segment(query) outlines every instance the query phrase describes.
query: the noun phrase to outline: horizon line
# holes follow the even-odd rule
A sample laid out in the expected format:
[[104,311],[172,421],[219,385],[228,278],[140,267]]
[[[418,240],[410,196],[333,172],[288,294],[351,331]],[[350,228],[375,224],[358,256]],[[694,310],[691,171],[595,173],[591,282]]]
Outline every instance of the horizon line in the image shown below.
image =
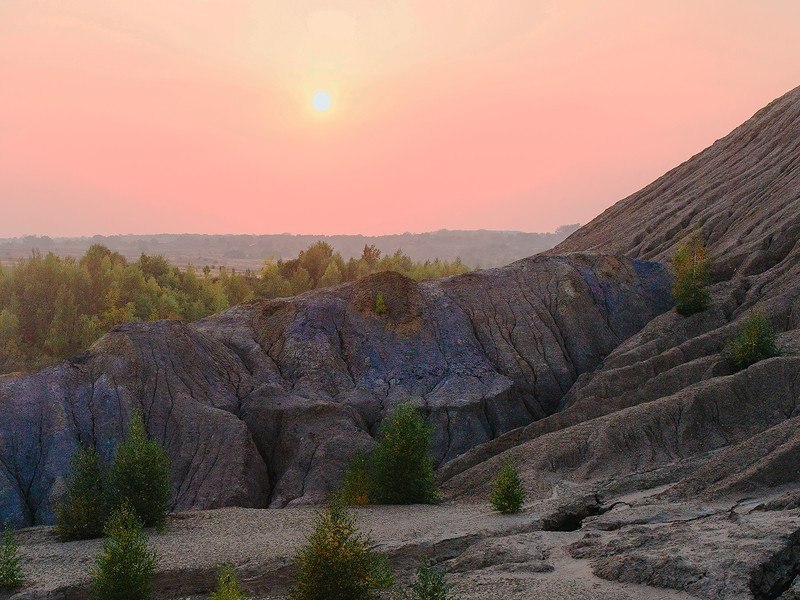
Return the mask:
[[25,234],[17,236],[0,237],[0,242],[16,241],[31,238],[58,240],[86,240],[96,238],[142,237],[185,236],[230,237],[261,237],[280,236],[329,238],[338,237],[359,237],[368,238],[397,237],[415,235],[428,235],[438,233],[489,233],[535,235],[554,235],[560,227],[574,227],[581,228],[583,224],[575,223],[561,225],[551,231],[533,231],[494,229],[454,229],[442,228],[428,231],[379,234],[345,233],[322,234],[318,233],[293,233],[289,232],[271,233],[205,233],[187,232],[129,233],[82,235]]

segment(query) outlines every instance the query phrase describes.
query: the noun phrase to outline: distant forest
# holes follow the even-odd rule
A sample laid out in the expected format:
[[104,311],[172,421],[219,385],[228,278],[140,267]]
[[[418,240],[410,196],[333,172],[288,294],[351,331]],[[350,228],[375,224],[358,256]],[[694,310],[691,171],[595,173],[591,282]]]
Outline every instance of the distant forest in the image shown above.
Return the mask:
[[394,270],[418,280],[440,277],[467,272],[469,268],[458,259],[414,261],[400,249],[386,256],[374,245],[364,245],[359,256],[346,259],[328,243],[320,241],[299,252],[295,258],[262,260],[260,269],[240,271],[229,267],[177,267],[162,256],[142,254],[134,262],[103,245],[94,244],[79,258],[34,251],[31,255],[0,268],[0,373],[33,370],[61,360],[86,348],[112,327],[120,323],[170,318],[191,321],[213,314],[233,305],[253,299],[284,297],[357,279],[379,271]]
[[164,256],[171,264],[182,267],[193,265],[198,268],[225,266],[230,268],[259,270],[264,258],[291,259],[317,241],[325,241],[346,260],[360,257],[364,245],[373,245],[385,255],[394,253],[400,249],[413,261],[421,262],[434,257],[448,261],[460,258],[462,263],[472,268],[489,268],[503,265],[553,247],[577,229],[579,225],[565,225],[550,233],[528,233],[509,231],[455,231],[443,230],[429,233],[376,236],[347,235],[323,236],[279,234],[275,235],[206,235],[184,234],[101,236],[79,238],[52,238],[44,236],[30,236],[11,239],[0,239],[0,264],[8,264],[20,258],[28,257],[34,250],[79,258],[94,244],[102,245],[120,254],[130,261],[136,261],[141,254]]

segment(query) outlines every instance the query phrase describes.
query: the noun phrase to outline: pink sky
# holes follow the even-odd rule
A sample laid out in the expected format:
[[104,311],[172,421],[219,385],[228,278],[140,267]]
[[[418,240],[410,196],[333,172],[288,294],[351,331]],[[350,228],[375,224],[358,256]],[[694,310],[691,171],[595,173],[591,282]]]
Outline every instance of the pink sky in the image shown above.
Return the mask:
[[[800,84],[800,3],[796,0],[585,0],[338,0],[263,0],[1,0],[0,5],[0,236],[181,232],[222,233],[383,233],[475,228],[544,231],[565,223],[584,222],[718,139],[771,100]],[[334,109],[322,116],[310,110],[310,97],[317,88],[331,91]]]

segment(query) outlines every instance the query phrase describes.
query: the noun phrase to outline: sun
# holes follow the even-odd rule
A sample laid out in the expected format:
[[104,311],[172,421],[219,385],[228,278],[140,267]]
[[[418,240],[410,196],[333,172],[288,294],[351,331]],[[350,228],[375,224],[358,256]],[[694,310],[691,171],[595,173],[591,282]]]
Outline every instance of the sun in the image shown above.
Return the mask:
[[312,108],[316,111],[322,113],[329,111],[332,106],[332,98],[330,92],[323,90],[318,90],[313,93],[311,100]]

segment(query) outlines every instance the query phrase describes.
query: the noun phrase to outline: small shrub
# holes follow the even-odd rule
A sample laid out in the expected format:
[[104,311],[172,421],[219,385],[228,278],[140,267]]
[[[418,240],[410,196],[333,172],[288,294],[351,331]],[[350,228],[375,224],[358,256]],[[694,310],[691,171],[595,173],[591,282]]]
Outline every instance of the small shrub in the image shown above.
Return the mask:
[[376,298],[375,304],[374,311],[377,315],[382,315],[388,312],[388,308],[386,305],[384,296],[382,292],[378,292]]
[[423,566],[417,569],[415,582],[411,586],[410,594],[407,596],[408,600],[456,600],[456,596],[451,593],[453,586],[445,581],[443,574],[433,567]]
[[740,371],[762,360],[781,355],[781,352],[776,343],[776,332],[762,311],[758,310],[752,310],[745,319],[737,336],[727,344],[724,354],[733,371]]
[[111,485],[115,507],[127,502],[145,527],[154,526],[161,529],[167,512],[170,495],[170,474],[168,458],[159,443],[148,438],[141,412],[136,411],[131,419],[129,436],[118,446],[111,471]]
[[62,541],[80,540],[101,537],[107,516],[107,491],[105,483],[106,477],[105,469],[97,452],[92,447],[80,447],[72,460],[70,477],[67,483],[67,492],[63,502],[57,507],[56,522],[56,529]]
[[108,537],[104,542],[102,550],[97,559],[96,565],[92,572],[92,599],[97,600],[146,600],[151,597],[153,589],[153,579],[156,563],[155,553],[148,550],[146,537],[142,529],[141,524],[132,508],[125,502],[113,512],[106,525],[105,532]]
[[211,600],[244,600],[244,596],[239,587],[239,581],[232,564],[224,564],[220,570],[217,589],[211,597]]
[[508,459],[500,469],[494,483],[490,498],[491,505],[497,511],[503,514],[512,514],[520,512],[525,498],[525,492],[516,467],[512,460]]
[[673,287],[673,296],[676,311],[683,316],[688,316],[708,309],[710,305],[710,295],[708,289],[711,274],[708,250],[700,236],[696,235],[676,249],[672,259],[675,276]]
[[376,590],[390,588],[394,580],[385,557],[370,550],[371,540],[357,530],[354,518],[339,497],[335,498],[326,509],[318,514],[313,532],[309,536],[306,546],[299,551],[296,561],[295,585],[290,597],[294,600],[372,600],[377,598]]
[[10,531],[6,531],[1,534],[0,545],[0,590],[17,588],[22,584],[23,578],[18,556],[18,549],[12,533]]
[[394,412],[383,421],[377,443],[371,457],[371,481],[370,499],[380,504],[396,504],[435,503],[439,497],[435,482],[433,459],[430,450],[432,430],[421,413],[411,403],[400,403],[395,408]]
[[370,486],[370,475],[367,455],[362,451],[358,451],[350,463],[345,471],[342,492],[342,499],[346,504],[353,505],[366,505],[370,503],[370,498],[369,494]]

